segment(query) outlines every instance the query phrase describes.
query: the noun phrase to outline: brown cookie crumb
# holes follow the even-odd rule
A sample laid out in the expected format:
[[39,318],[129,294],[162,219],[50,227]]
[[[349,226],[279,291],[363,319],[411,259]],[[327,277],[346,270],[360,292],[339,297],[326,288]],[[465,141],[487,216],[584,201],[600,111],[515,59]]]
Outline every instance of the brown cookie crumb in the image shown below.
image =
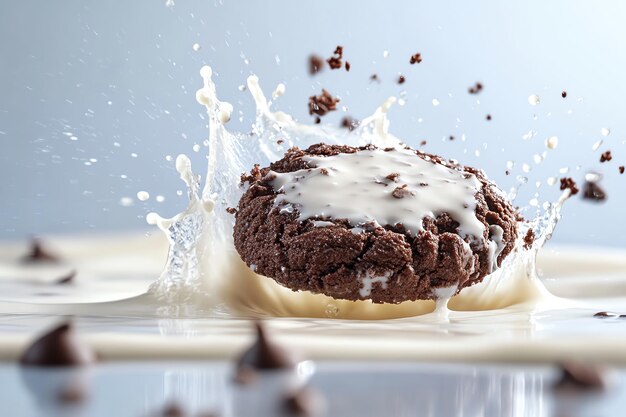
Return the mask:
[[236,208],[232,207],[227,207],[226,210],[226,212],[232,215],[236,214],[237,210]]
[[493,120],[492,119],[492,116],[489,114],[486,115],[486,120],[489,121]]
[[251,183],[262,180],[262,175],[260,171],[260,167],[259,164],[254,164],[253,168],[251,169],[250,174],[243,173],[240,178],[240,184],[248,183],[252,184]]
[[345,68],[347,72],[349,72],[351,68],[351,66],[350,62],[346,61],[345,64]]
[[567,93],[564,89],[561,94],[562,98],[566,98],[567,97]]
[[332,57],[328,58],[327,61],[331,69],[337,69],[341,68],[343,64],[342,60],[343,56],[343,47],[341,46],[337,46]]
[[599,202],[605,201],[607,197],[606,193],[597,183],[586,181],[583,188],[583,193],[582,195],[583,199]]
[[408,189],[406,184],[403,185],[395,188],[391,193],[394,198],[400,199],[414,196],[414,193]]
[[308,105],[309,109],[309,114],[311,115],[315,114],[319,116],[323,116],[331,111],[335,111],[337,103],[340,101],[338,98],[334,98],[326,89],[322,89],[322,94],[317,96],[313,96],[309,97],[309,101]]
[[420,146],[424,146],[428,143],[427,142],[426,140],[422,140],[420,143]]
[[483,90],[483,86],[480,82],[476,82],[475,85],[469,88],[468,89],[468,93],[471,94],[478,94]]
[[601,154],[600,158],[600,162],[602,163],[613,160],[612,159],[612,155],[610,150],[608,150]]
[[406,80],[405,76],[401,75],[399,75],[397,82],[399,84],[401,84],[405,83]]
[[570,196],[571,195],[576,195],[579,191],[579,189],[576,183],[571,177],[566,177],[568,178],[561,178],[560,181],[560,190],[564,190],[569,189],[571,192]]
[[524,244],[523,245],[524,249],[530,249],[532,246],[534,242],[535,238],[535,234],[533,230],[529,228],[523,240]]
[[324,64],[324,59],[316,55],[311,55],[309,58],[309,74],[312,76],[323,70]]
[[391,181],[396,182],[396,181],[399,176],[399,174],[394,172],[395,173],[390,173],[390,174],[386,176],[386,180],[387,179]]
[[375,73],[370,76],[370,81],[375,81],[379,83],[380,83],[380,80],[377,74],[376,75]]
[[74,279],[78,273],[74,270],[63,276],[61,278],[57,279],[55,283],[58,285],[65,285],[70,284],[74,282]]
[[357,120],[349,116],[345,116],[341,121],[340,127],[346,128],[351,131],[355,129],[359,124],[360,122]]
[[619,166],[618,169],[620,174],[624,174],[625,170],[626,170],[625,166]]
[[284,143],[284,140],[282,139],[280,139],[275,142],[279,145],[280,145]]
[[422,58],[421,53],[415,53],[410,57],[410,61],[409,61],[411,65],[418,63],[418,64],[422,62]]
[[601,318],[611,318],[618,317],[618,314],[616,313],[604,311],[602,311],[594,314],[594,317]]

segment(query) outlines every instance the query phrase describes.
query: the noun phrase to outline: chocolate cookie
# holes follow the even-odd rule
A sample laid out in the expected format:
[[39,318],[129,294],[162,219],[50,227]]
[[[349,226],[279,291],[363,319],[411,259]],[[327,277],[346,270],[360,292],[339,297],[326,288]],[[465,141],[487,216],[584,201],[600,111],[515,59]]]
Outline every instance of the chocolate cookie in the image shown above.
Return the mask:
[[304,150],[292,148],[279,160],[262,169],[256,166],[241,181],[250,186],[239,201],[234,229],[234,244],[242,259],[255,271],[295,291],[303,290],[325,294],[337,299],[357,300],[370,299],[376,303],[398,303],[409,300],[434,299],[457,292],[480,281],[498,267],[513,248],[517,235],[517,213],[503,194],[480,170],[409,148],[380,149],[372,145],[360,147],[318,144]]

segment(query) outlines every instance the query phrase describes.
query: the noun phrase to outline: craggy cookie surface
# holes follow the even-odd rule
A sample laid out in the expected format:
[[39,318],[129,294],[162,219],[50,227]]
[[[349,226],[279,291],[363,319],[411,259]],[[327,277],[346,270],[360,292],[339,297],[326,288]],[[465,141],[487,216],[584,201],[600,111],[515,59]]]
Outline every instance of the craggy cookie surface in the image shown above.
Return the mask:
[[282,159],[265,168],[254,167],[250,174],[241,179],[250,186],[239,201],[234,230],[235,247],[243,260],[259,274],[266,276],[295,291],[305,290],[347,300],[370,299],[376,303],[398,303],[410,300],[438,298],[438,289],[457,287],[456,291],[479,282],[496,268],[512,250],[517,236],[517,213],[502,193],[480,170],[462,166],[434,155],[408,149],[380,149],[371,145],[358,148],[347,146],[317,144],[305,150],[290,149]]

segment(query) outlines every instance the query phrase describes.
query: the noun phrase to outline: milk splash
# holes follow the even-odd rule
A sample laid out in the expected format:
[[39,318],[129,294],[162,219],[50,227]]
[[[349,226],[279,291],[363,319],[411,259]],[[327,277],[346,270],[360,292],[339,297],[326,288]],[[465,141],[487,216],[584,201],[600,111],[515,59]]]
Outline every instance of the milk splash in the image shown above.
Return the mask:
[[[299,124],[289,114],[271,110],[272,102],[267,100],[255,75],[250,76],[246,83],[256,105],[256,119],[251,134],[228,131],[225,126],[230,119],[233,109],[231,104],[218,99],[211,68],[206,66],[201,69],[203,86],[196,94],[197,101],[205,107],[209,118],[208,159],[206,175],[201,191],[201,178],[193,173],[190,160],[184,154],[177,157],[176,168],[188,188],[189,204],[183,212],[167,220],[151,212],[147,217],[148,222],[156,225],[166,234],[170,246],[166,267],[149,292],[161,301],[173,305],[193,306],[195,310],[222,311],[256,315],[375,319],[416,316],[436,310],[444,318],[448,307],[459,310],[483,310],[504,307],[523,302],[550,297],[535,274],[535,260],[538,250],[550,237],[559,218],[562,204],[570,196],[568,191],[541,216],[528,223],[520,223],[520,236],[515,249],[500,268],[479,284],[465,290],[450,300],[453,291],[446,292],[437,302],[429,301],[406,302],[398,305],[376,305],[368,301],[347,301],[305,292],[295,293],[276,284],[273,280],[259,277],[239,259],[232,242],[233,216],[226,211],[230,207],[236,207],[243,190],[240,184],[240,176],[256,163],[264,166],[282,157],[286,150],[294,146],[304,148],[320,142],[358,146],[370,143],[382,148],[401,145],[401,141],[389,133],[388,111],[397,100],[391,96],[353,131],[325,126]],[[522,237],[531,228],[537,237],[532,249],[524,249]],[[280,85],[281,94],[273,94],[275,99],[284,93],[284,85]]]

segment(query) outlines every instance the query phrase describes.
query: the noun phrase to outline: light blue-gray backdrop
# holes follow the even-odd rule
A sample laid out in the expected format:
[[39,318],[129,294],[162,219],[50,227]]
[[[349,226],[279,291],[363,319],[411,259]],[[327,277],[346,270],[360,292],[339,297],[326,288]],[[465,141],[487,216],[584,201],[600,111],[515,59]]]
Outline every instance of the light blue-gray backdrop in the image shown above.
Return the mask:
[[[565,208],[563,222],[554,239],[562,243],[626,246],[626,224],[623,220],[626,197],[626,175],[619,176],[617,166],[626,163],[626,24],[626,2],[617,1],[527,1],[523,2],[409,1],[224,1],[176,0],[174,7],[166,7],[165,1],[2,1],[0,11],[0,239],[51,233],[145,229],[144,213],[153,210],[171,216],[186,204],[176,191],[183,188],[167,155],[190,153],[197,168],[203,163],[203,154],[190,150],[207,137],[206,121],[193,95],[200,84],[198,69],[205,63],[214,67],[220,96],[236,105],[233,127],[248,130],[254,113],[250,97],[238,89],[248,75],[256,72],[268,93],[279,81],[287,84],[287,93],[277,105],[302,120],[308,120],[306,98],[324,87],[341,97],[349,115],[359,118],[368,115],[385,97],[406,91],[407,104],[391,111],[392,131],[413,145],[427,139],[425,149],[483,167],[505,190],[514,185],[525,161],[531,166],[530,181],[517,203],[524,206],[536,191],[534,182],[559,173],[567,165],[577,180],[588,170],[603,170],[610,200],[601,206],[575,199]],[[312,79],[307,73],[306,58],[311,52],[329,56],[337,44],[343,45],[352,71],[327,71]],[[533,163],[533,155],[545,151],[544,140],[553,135],[560,137],[559,147],[540,166]],[[480,96],[470,96],[466,89],[478,80],[486,86]],[[601,166],[598,152],[612,149],[615,160]],[[540,200],[554,199],[558,192],[543,185]],[[407,61],[413,52],[422,52],[423,63],[412,66]],[[139,189],[150,192],[152,199],[142,203],[134,196]],[[542,103],[534,107],[528,104],[528,95],[538,93]],[[505,175],[507,160],[518,162],[509,177]],[[122,197],[134,197],[134,206],[119,205]],[[325,119],[335,125],[343,115],[341,111]],[[591,150],[592,144],[603,138],[605,143],[597,153]],[[531,128],[538,132],[532,140],[521,139]],[[377,73],[382,83],[370,83],[370,74]],[[399,73],[406,75],[405,85],[395,83]],[[604,127],[612,129],[606,138],[599,131]],[[166,200],[157,203],[155,195],[162,195]],[[434,108],[433,97],[441,102]]]

